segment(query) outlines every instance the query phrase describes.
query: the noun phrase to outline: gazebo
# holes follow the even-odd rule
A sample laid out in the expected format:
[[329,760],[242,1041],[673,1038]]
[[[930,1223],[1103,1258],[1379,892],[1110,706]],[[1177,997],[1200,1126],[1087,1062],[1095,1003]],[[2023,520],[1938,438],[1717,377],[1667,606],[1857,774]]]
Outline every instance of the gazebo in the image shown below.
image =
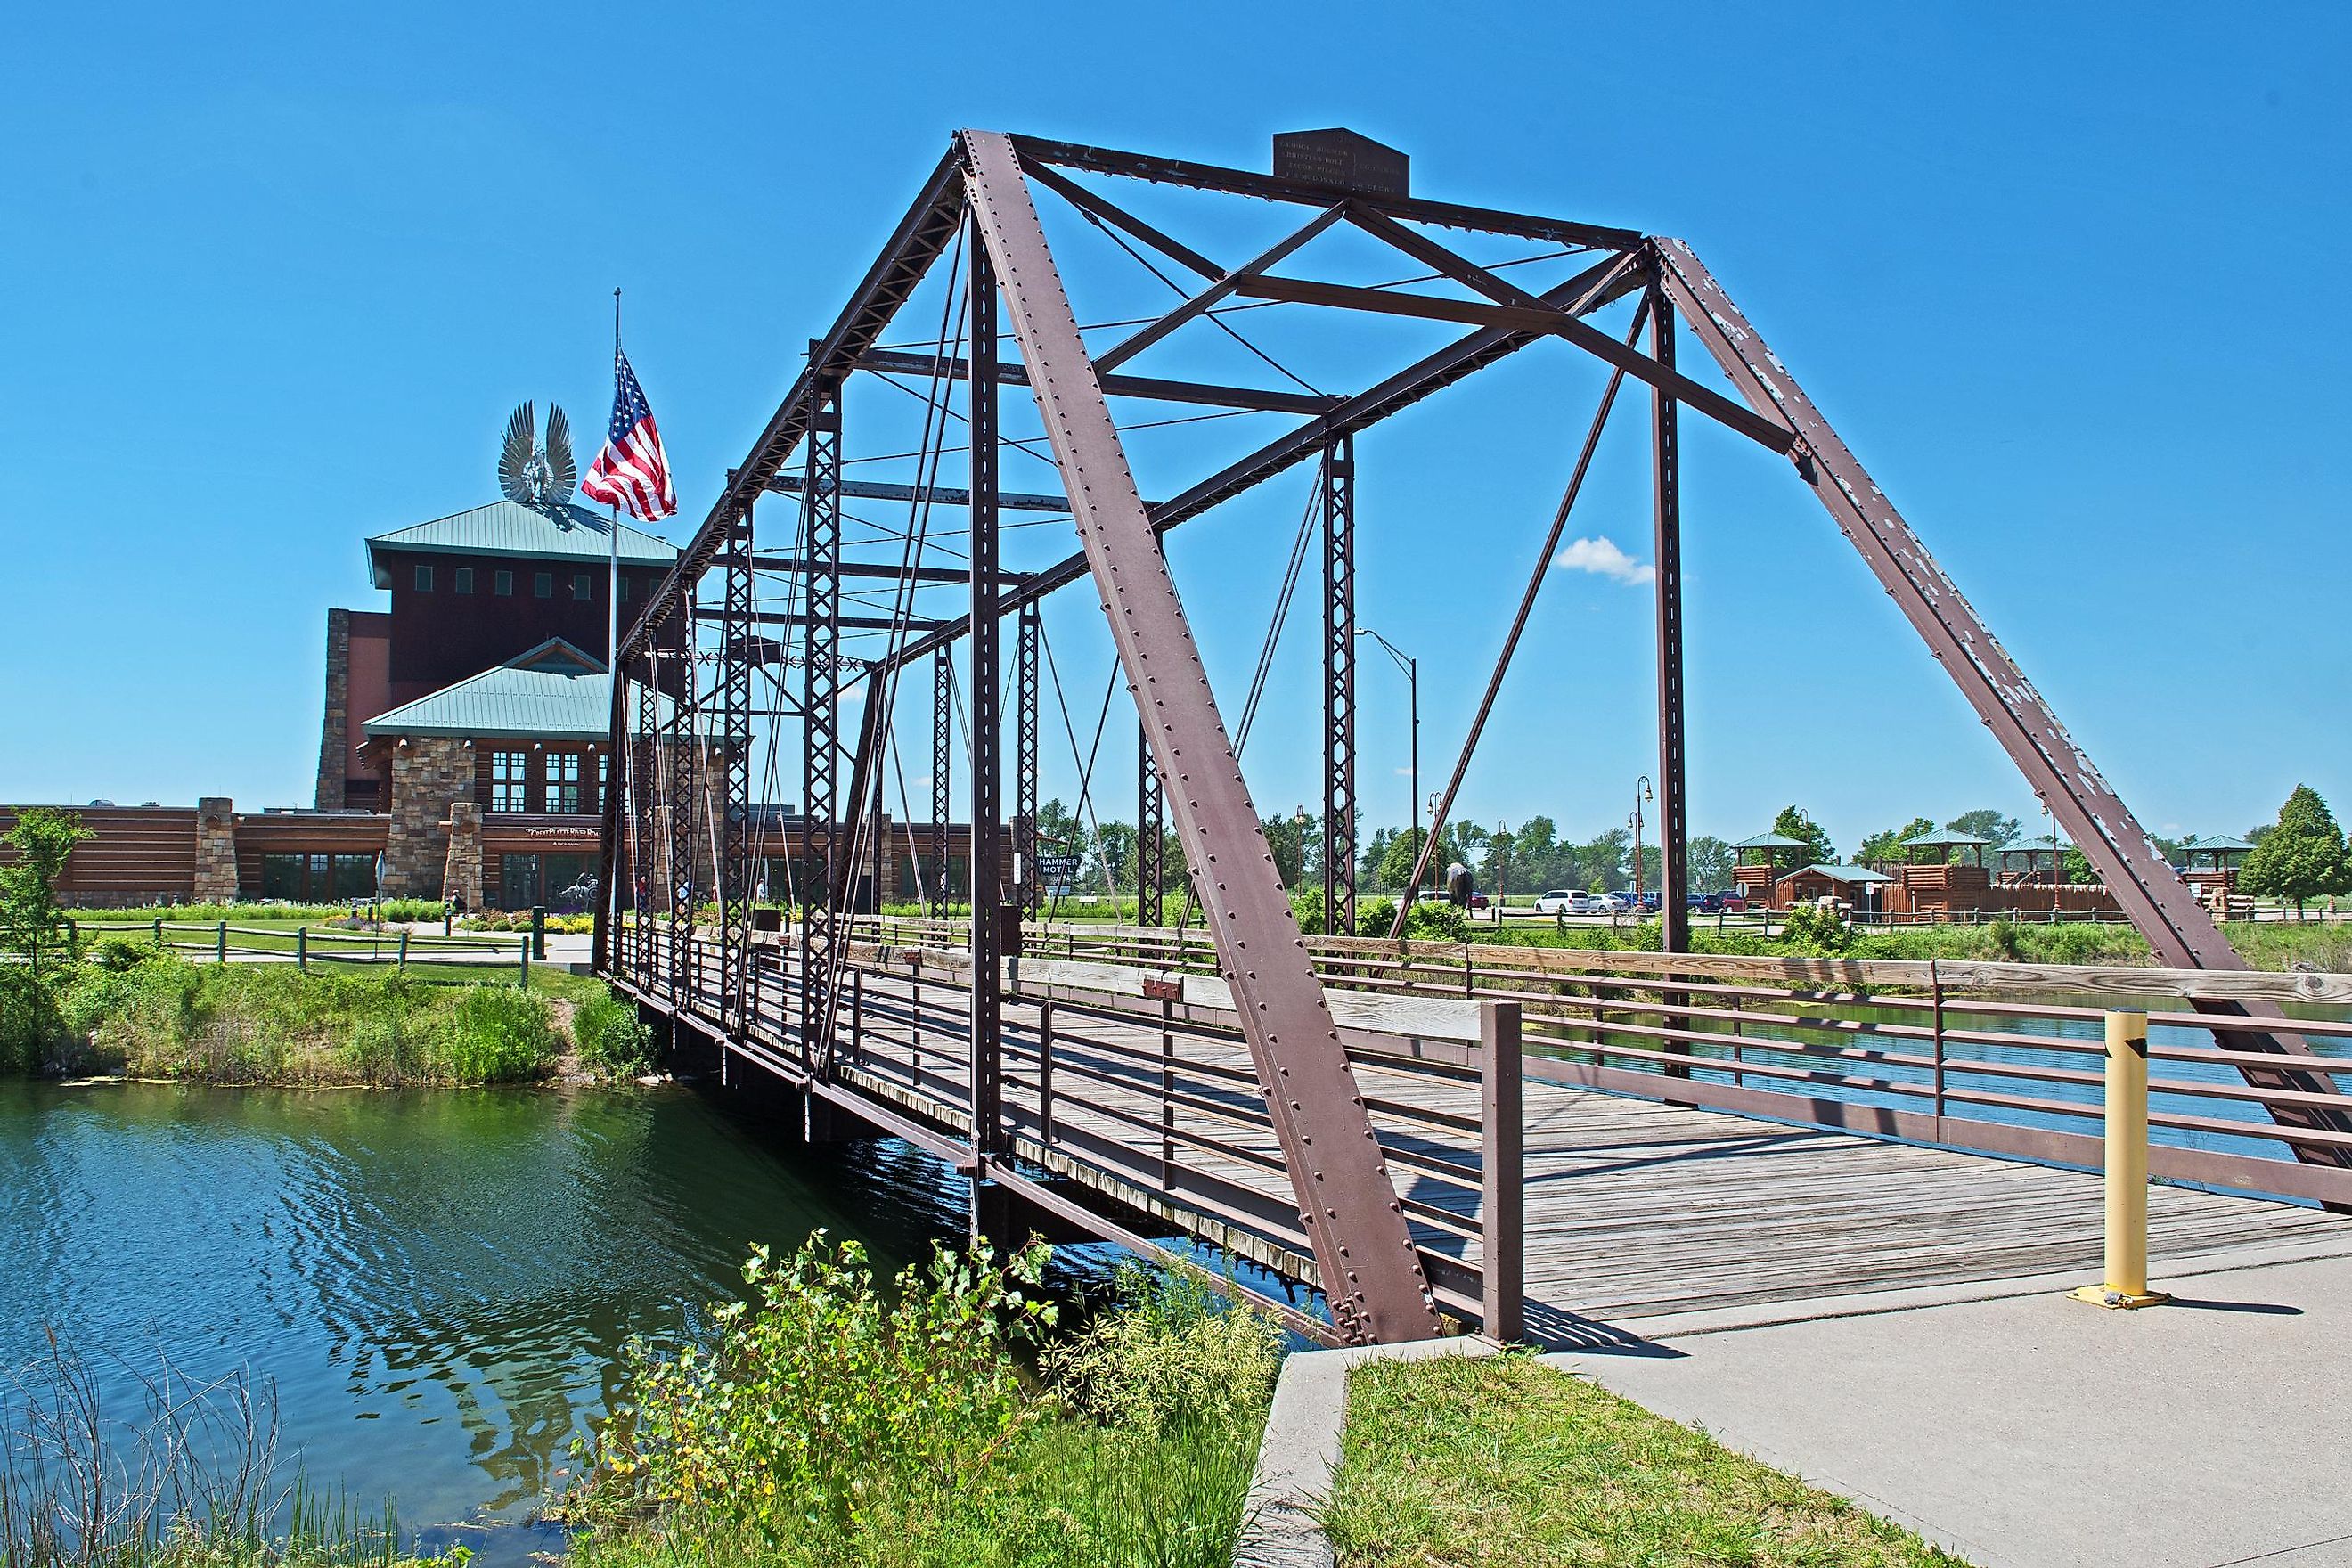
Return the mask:
[[[2236,889],[2241,865],[2255,847],[2249,840],[2231,836],[2220,835],[2191,838],[2181,847],[2185,864],[2184,879],[2202,902],[2226,912]],[[2209,861],[2205,868],[2199,867],[2200,858]]]
[[1807,842],[1769,831],[1731,845],[1738,857],[1734,873],[1734,883],[1742,892],[1769,902],[1777,875],[1777,856],[1783,849],[1805,851],[1811,847]]
[[1900,841],[1900,847],[1907,850],[1940,850],[1931,864],[1950,863],[1950,853],[1957,849],[1973,850],[1973,863],[1979,867],[1983,866],[1985,850],[1992,847],[1992,841],[1987,838],[1949,829],[1926,831]]
[[1997,852],[2000,873],[2006,878],[2011,873],[2012,858],[2021,858],[2025,863],[2021,879],[2031,882],[2040,880],[2039,868],[2045,858],[2050,868],[2049,879],[2053,885],[2063,880],[2063,846],[2045,837],[2038,839],[2021,839],[2002,847]]
[[2203,837],[2192,837],[2181,846],[2186,869],[2197,871],[2199,857],[2210,857],[2211,871],[2218,872],[2233,869],[2256,847],[2250,840],[2231,836],[2218,835]]

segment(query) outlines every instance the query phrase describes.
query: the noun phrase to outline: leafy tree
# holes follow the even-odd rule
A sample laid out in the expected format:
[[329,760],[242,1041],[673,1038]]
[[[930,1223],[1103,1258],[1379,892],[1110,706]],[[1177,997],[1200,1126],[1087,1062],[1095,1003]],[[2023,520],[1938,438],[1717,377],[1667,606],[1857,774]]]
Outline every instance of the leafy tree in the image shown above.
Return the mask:
[[1803,850],[1790,852],[1798,856],[1797,869],[1807,864],[1835,864],[1837,852],[1826,831],[1796,805],[1792,805],[1782,809],[1776,817],[1771,830],[1776,834],[1799,840],[1807,845]]
[[1703,835],[1690,838],[1686,847],[1686,860],[1690,889],[1696,891],[1726,890],[1731,888],[1737,855],[1728,843],[1717,837]]
[[1303,822],[1298,815],[1269,816],[1260,821],[1283,886],[1293,890],[1304,889],[1310,879],[1319,886],[1320,877],[1319,816],[1307,813]]
[[2104,882],[2104,877],[2091,863],[2086,856],[2078,848],[2071,845],[2063,845],[2061,851],[2061,881],[2070,884],[2092,884]]
[[[1384,837],[1375,836],[1380,856],[1371,879],[1374,890],[1402,894],[1411,878],[1420,845],[1427,836],[1427,829],[1390,830]],[[1450,827],[1438,840],[1426,885],[1441,887],[1446,868],[1457,862],[1467,863],[1465,853],[1454,829]]]
[[2021,824],[2018,818],[2004,816],[1995,808],[1980,808],[1964,813],[1946,823],[1946,829],[1987,839],[1992,847],[1998,847],[2013,842],[2021,829]]
[[1106,821],[1099,824],[1095,852],[1099,873],[1089,879],[1098,883],[1106,874],[1112,888],[1123,889],[1130,886],[1139,840],[1138,830],[1133,824],[1121,821]]
[[1935,831],[1935,824],[1927,817],[1915,817],[1903,826],[1871,835],[1864,839],[1856,852],[1856,862],[1866,865],[1880,862],[1907,862],[1922,852],[1905,847],[1904,841],[1918,835]]
[[1627,858],[1631,847],[1631,833],[1623,827],[1611,827],[1580,846],[1575,851],[1578,877],[1588,890],[1613,891],[1628,887]]
[[2352,864],[2341,828],[2320,796],[2306,785],[2298,784],[2284,803],[2272,831],[2263,835],[2240,872],[2240,888],[2251,893],[2293,900],[2300,916],[2308,899],[2352,890]]
[[42,978],[47,954],[61,942],[58,932],[65,922],[54,892],[76,844],[94,836],[83,826],[78,814],[43,807],[27,807],[0,839],[16,852],[13,864],[0,868],[0,952],[21,956],[37,983]]

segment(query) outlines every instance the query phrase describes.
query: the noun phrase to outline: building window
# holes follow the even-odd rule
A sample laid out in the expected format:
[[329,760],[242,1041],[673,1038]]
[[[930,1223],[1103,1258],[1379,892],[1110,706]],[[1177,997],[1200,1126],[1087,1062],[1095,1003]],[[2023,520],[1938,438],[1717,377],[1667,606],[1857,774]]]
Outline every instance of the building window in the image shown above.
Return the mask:
[[550,753],[547,758],[548,810],[554,813],[575,814],[581,811],[580,769],[581,758],[578,753]]
[[414,580],[415,589],[419,592],[433,592],[433,567],[428,563],[416,565],[414,570]]
[[457,567],[453,569],[453,591],[459,595],[471,595],[474,591],[474,570],[469,567]]
[[514,584],[513,572],[505,570],[501,570],[494,572],[494,594],[499,596],[510,596],[513,592]]
[[601,753],[596,757],[596,795],[595,809],[601,812],[605,808],[609,785],[608,756]]
[[630,580],[624,575],[617,580],[618,595],[619,601],[625,603],[630,599]]
[[593,574],[586,573],[574,574],[572,581],[572,595],[577,600],[588,600],[593,598]]
[[496,751],[491,753],[491,795],[488,809],[494,813],[520,813],[528,811],[528,774],[529,752]]
[[540,598],[551,598],[553,591],[553,574],[546,572],[534,574],[534,595]]

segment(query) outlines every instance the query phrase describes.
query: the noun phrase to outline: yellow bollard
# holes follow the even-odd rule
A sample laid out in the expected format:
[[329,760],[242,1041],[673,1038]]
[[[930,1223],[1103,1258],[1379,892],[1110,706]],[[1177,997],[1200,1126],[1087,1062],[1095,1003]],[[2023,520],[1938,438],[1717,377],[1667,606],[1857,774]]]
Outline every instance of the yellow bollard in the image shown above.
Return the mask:
[[2147,1020],[2143,1010],[2110,1010],[2105,1014],[2105,1240],[2104,1283],[2074,1290],[2075,1298],[2109,1308],[2132,1309],[2166,1303],[2170,1298],[2147,1287]]

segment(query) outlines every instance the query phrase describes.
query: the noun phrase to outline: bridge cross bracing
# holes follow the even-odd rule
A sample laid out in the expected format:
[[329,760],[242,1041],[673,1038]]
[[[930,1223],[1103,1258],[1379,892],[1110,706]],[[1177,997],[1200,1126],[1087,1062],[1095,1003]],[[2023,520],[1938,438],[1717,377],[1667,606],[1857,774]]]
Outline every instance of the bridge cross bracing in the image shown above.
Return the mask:
[[[960,132],[623,644],[614,709],[614,755],[635,758],[609,810],[597,966],[692,1017],[696,910],[720,906],[721,1027],[748,1036],[763,946],[745,892],[774,854],[761,783],[797,772],[804,792],[796,850],[782,850],[798,1057],[818,1089],[840,1093],[842,986],[867,984],[848,935],[856,911],[882,899],[898,672],[933,658],[931,909],[949,908],[939,803],[959,760],[971,783],[968,851],[966,1149],[974,1179],[1029,1182],[1001,1093],[1013,1070],[1019,916],[1040,903],[1034,792],[1041,718],[1036,605],[1061,587],[1091,586],[1137,719],[1145,794],[1162,803],[1188,876],[1181,901],[1206,924],[1298,1237],[1291,1271],[1323,1287],[1334,1335],[1348,1342],[1421,1337],[1467,1298],[1416,1230],[1409,1163],[1390,1142],[1293,911],[1163,550],[1167,531],[1307,463],[1322,477],[1326,865],[1351,850],[1355,706],[1351,659],[1358,438],[1390,416],[1537,344],[1567,344],[1612,372],[1586,458],[1624,377],[1650,389],[1659,605],[1659,781],[1668,889],[1684,886],[1680,544],[1680,417],[1685,410],[1788,460],[2169,966],[2228,972],[2243,966],[2035,690],[1688,245],[1628,229],[1410,196],[1401,178],[1254,173],[971,130]],[[2216,1016],[2225,1066],[2297,1163],[2343,1171],[2352,1133],[2331,1069],[2266,998],[2189,991],[2186,1005]],[[1349,394],[1297,373],[1233,324],[1242,310],[1326,313],[1468,330]],[[1136,407],[1288,420],[1276,436],[1146,502],[1131,458]],[[1045,208],[1120,249],[1179,296],[1142,320],[1083,324],[1072,301],[1086,281],[1046,230]],[[1307,215],[1246,261],[1224,263],[1129,192],[1240,201]],[[903,483],[847,479],[863,428],[849,392],[877,383],[921,402],[921,432]],[[1127,367],[1215,332],[1243,346],[1291,386],[1141,374]],[[1580,461],[1427,839],[1436,844],[1583,470]],[[1335,237],[1381,247],[1412,275],[1370,285],[1307,275]],[[1076,533],[1076,552],[1013,573],[1001,558],[1008,511]],[[1654,1024],[1665,1057],[1688,1054],[1704,988],[1675,986]],[[937,326],[920,353],[880,341],[936,276]],[[1001,465],[1022,455],[1055,468],[1054,488],[1008,489]],[[1728,394],[1679,367],[1681,333],[1703,347]],[[620,689],[635,682],[673,693],[663,729]],[[1015,620],[1016,692],[1006,701],[997,643],[1003,620]],[[747,725],[752,715],[795,716],[799,769],[779,770],[784,724]],[[1158,841],[1137,857],[1139,901],[1155,902]],[[1696,976],[1675,900],[1665,925],[1668,953]],[[1323,888],[1327,918],[1345,911],[1354,889],[1335,869]],[[765,498],[793,537],[760,548]],[[1544,247],[1538,254],[1478,259],[1475,243]],[[1008,753],[1017,772],[1010,821],[999,773]],[[1615,306],[1633,312],[1622,335],[1595,323]],[[905,507],[904,524],[873,525],[871,506]],[[942,655],[961,645],[970,657],[960,688]]]

